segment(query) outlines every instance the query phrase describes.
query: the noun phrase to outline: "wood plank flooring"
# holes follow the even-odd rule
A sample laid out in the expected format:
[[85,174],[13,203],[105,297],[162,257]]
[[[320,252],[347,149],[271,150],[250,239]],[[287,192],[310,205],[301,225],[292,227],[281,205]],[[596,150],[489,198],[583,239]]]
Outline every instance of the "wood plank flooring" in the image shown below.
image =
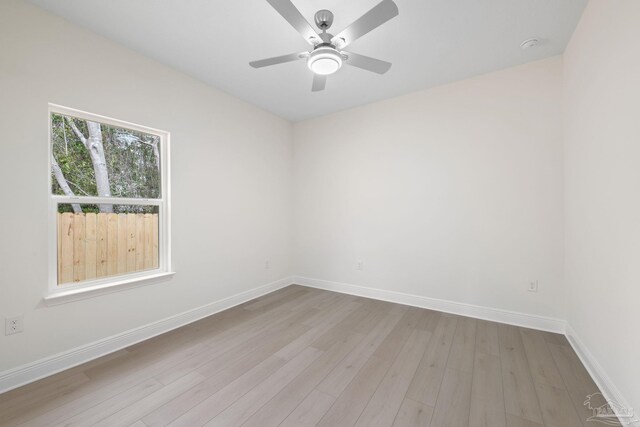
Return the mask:
[[290,426],[432,426],[510,427],[515,426],[586,427],[589,413],[581,404],[586,396],[599,390],[563,336],[294,285],[67,371],[0,395],[0,426]]

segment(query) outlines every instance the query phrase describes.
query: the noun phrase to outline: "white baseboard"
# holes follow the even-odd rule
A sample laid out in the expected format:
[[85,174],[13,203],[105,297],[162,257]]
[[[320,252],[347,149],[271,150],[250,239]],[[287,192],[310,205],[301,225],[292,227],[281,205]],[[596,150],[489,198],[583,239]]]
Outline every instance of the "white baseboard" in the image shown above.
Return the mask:
[[293,283],[291,276],[279,280],[185,312],[88,344],[0,373],[0,394],[7,391],[65,370],[143,341],[185,325],[287,286]]
[[385,290],[337,282],[294,276],[294,283],[305,286],[374,299],[386,301],[423,308],[470,317],[529,328],[563,334],[565,333],[565,321],[561,319],[528,314],[468,304]]
[[[585,345],[570,324],[566,323],[566,336],[574,350],[604,396],[608,401],[615,402],[625,408],[631,408],[630,403],[626,400],[602,367]],[[623,425],[634,427],[640,427],[640,422],[636,422]],[[617,405],[613,405],[613,409],[619,409]],[[615,415],[622,416],[618,411]],[[640,408],[634,408],[637,410]]]

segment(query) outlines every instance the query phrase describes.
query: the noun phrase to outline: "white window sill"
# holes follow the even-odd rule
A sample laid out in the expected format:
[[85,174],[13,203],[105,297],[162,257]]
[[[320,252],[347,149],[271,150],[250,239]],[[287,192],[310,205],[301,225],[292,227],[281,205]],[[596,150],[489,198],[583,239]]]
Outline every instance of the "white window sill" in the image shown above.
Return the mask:
[[93,285],[83,285],[64,287],[51,291],[44,297],[44,301],[47,306],[52,306],[85,299],[133,288],[166,281],[170,279],[176,272],[160,272],[136,277],[114,278],[115,280],[104,283],[100,283]]

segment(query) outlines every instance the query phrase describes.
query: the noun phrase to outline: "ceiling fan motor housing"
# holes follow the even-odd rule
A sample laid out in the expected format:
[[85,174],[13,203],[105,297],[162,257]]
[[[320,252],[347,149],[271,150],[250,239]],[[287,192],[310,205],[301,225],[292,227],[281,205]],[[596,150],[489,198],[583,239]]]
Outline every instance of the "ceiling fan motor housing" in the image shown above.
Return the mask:
[[332,12],[328,10],[319,10],[314,17],[315,23],[320,30],[325,31],[329,29],[333,25],[334,16]]

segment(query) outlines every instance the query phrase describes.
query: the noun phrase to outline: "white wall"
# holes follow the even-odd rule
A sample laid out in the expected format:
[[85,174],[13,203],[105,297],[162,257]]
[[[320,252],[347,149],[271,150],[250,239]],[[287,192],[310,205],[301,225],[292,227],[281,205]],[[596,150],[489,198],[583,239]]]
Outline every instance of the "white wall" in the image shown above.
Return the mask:
[[[24,314],[25,332],[7,337],[0,333],[0,372],[7,369],[209,303],[290,275],[291,171],[291,125],[285,121],[29,5],[17,0],[0,1],[0,191],[2,202],[0,213],[0,318]],[[175,277],[170,282],[138,288],[54,307],[43,306],[42,297],[47,287],[47,103],[59,104],[171,132],[173,248]],[[265,260],[270,259],[271,269],[264,270]]]
[[602,368],[636,412],[640,414],[640,341],[639,337],[640,279],[640,43],[640,2],[633,0],[591,0],[565,53],[565,143],[566,172],[565,177],[566,211],[566,281],[568,288],[568,322]]
[[[562,82],[562,58],[553,58],[295,124],[294,151],[295,266],[297,275],[544,316],[562,316],[563,222],[561,86]],[[527,292],[526,286],[529,280],[539,280],[539,294]],[[355,270],[358,259],[364,260],[364,271]]]

